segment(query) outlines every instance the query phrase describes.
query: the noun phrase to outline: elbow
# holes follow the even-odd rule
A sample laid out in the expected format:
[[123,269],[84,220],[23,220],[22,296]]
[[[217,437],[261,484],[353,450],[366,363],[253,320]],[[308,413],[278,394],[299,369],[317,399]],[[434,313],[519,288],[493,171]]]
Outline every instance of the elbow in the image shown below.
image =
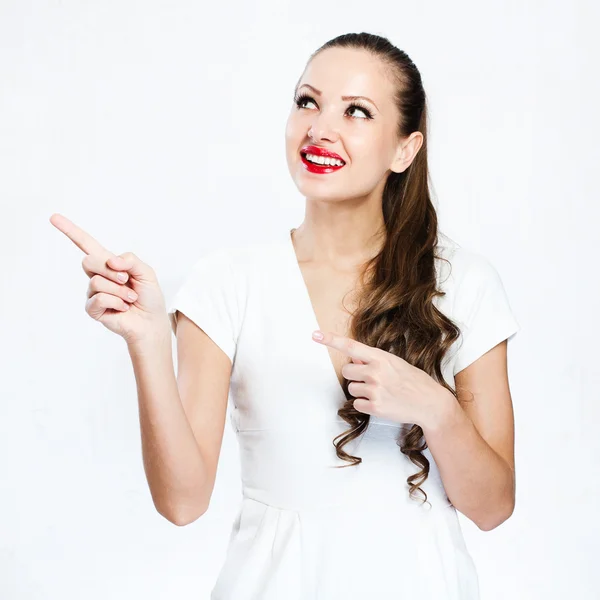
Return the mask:
[[174,525],[181,527],[188,525],[194,522],[200,518],[205,512],[200,513],[193,516],[178,517],[169,519]]
[[181,527],[188,525],[194,522],[204,515],[208,508],[209,507],[203,507],[199,510],[192,511],[174,510],[160,510],[157,506],[157,510],[163,517],[176,526]]
[[490,531],[498,527],[512,516],[514,511],[516,502],[515,485],[514,471],[511,469],[512,476],[510,486],[505,487],[502,497],[495,503],[495,510],[490,510],[476,523],[479,529],[483,531]]
[[514,511],[514,502],[509,508],[501,513],[494,515],[488,516],[487,520],[480,521],[476,523],[479,529],[486,532],[494,529],[498,527],[503,523],[509,519],[512,515]]
[[175,515],[175,517],[170,521],[174,524],[180,527],[188,525],[196,521],[206,513],[208,506],[207,506],[193,512],[182,512]]

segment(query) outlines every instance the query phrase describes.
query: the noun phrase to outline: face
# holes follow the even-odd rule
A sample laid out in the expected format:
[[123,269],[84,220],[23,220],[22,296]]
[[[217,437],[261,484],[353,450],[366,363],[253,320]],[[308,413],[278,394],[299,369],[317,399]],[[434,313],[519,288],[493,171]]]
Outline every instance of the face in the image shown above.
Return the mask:
[[[396,90],[380,59],[363,50],[342,48],[330,48],[317,55],[307,66],[298,84],[296,100],[292,106],[285,130],[287,163],[291,175],[300,192],[307,198],[326,200],[346,199],[368,196],[378,190],[382,191],[384,182],[391,171],[400,172],[406,169],[419,146],[417,133],[406,139],[397,138],[399,115],[393,99]],[[336,154],[343,162],[343,166],[311,165],[309,161],[322,149]],[[313,146],[312,151],[306,160],[304,148]],[[347,96],[363,96],[358,99],[342,99]]]

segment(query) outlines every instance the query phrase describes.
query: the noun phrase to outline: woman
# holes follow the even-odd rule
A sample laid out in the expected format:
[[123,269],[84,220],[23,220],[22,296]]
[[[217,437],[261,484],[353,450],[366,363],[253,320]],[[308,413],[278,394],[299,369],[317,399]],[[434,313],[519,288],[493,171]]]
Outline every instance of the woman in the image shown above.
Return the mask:
[[[53,221],[88,254],[83,266],[91,277],[87,312],[127,339],[138,385],[145,469],[157,510],[179,526],[194,521],[208,509],[217,471],[228,397],[232,398],[231,420],[240,446],[243,497],[231,533],[227,555],[211,596],[213,600],[310,600],[419,598],[429,600],[478,600],[478,578],[457,520],[457,509],[487,532],[507,519],[513,511],[515,489],[512,406],[507,374],[507,342],[519,329],[496,269],[483,257],[440,236],[428,186],[426,97],[418,70],[407,55],[380,36],[364,33],[339,36],[316,50],[297,84],[286,130],[287,161],[293,180],[307,201],[304,223],[274,240],[212,251],[201,257],[165,312],[154,272],[131,253],[121,254],[122,263],[68,221]],[[178,374],[175,382],[165,315],[177,337]],[[118,271],[127,274],[130,283],[115,283]],[[127,310],[126,293],[139,294]],[[321,330],[322,339],[308,337],[313,330]]]

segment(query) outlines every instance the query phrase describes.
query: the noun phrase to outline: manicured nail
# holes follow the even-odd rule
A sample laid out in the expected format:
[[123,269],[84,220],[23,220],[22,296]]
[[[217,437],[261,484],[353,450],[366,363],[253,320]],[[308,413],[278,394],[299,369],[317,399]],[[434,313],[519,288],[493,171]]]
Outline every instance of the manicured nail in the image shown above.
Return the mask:
[[324,337],[322,332],[318,330],[316,331],[314,331],[312,335],[313,335],[313,339],[318,340],[322,340],[323,338]]

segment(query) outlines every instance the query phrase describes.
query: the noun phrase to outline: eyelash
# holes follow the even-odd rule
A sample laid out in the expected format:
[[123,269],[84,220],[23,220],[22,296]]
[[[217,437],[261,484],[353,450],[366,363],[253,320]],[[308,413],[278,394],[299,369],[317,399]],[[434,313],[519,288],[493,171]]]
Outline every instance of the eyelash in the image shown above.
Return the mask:
[[[303,108],[301,105],[303,102],[308,100],[316,104],[315,100],[312,97],[305,93],[300,93],[294,97],[294,101],[298,109]],[[347,108],[357,108],[362,111],[365,115],[368,120],[373,118],[371,111],[367,107],[362,105],[358,103],[353,103]],[[356,119],[359,117],[350,117]]]

